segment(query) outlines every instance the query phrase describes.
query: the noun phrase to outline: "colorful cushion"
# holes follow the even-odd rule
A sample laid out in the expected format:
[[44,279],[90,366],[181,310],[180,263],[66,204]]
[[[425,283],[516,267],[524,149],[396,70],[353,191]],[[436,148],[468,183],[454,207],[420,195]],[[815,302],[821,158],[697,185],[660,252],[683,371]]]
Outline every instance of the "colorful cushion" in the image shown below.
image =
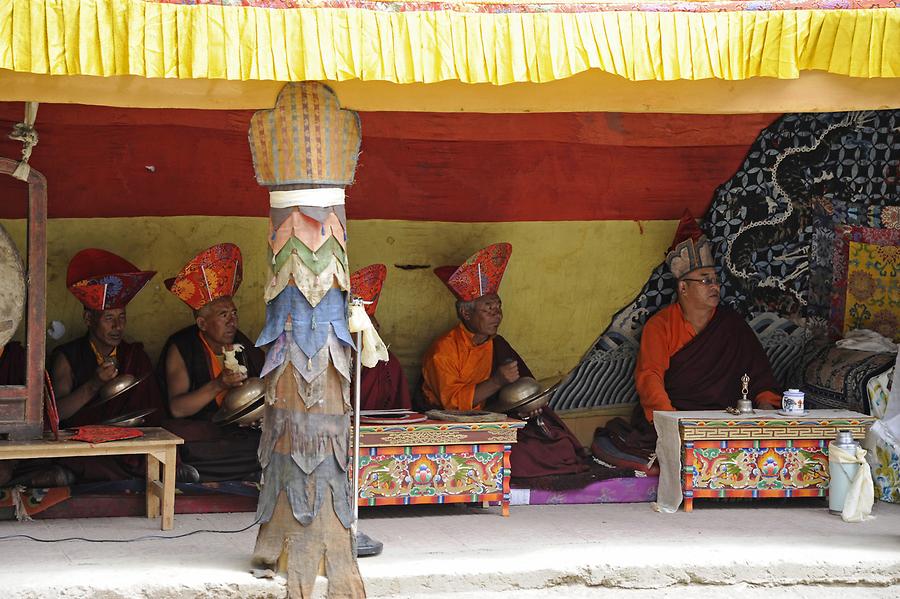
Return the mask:
[[[840,338],[850,328],[866,328],[864,323],[875,324],[882,327],[890,327],[891,314],[896,318],[898,260],[896,251],[888,248],[900,246],[900,229],[880,229],[851,226],[842,226],[835,229],[833,264],[833,271],[829,333],[832,338]],[[851,243],[860,244],[854,247],[854,290],[851,297],[856,303],[851,306],[854,312],[852,319],[847,320],[848,277],[849,273]],[[886,329],[890,338],[896,336],[896,324],[893,329]]]
[[847,225],[874,228],[887,228],[900,229],[900,207],[883,206],[867,203],[816,198],[812,207],[812,234],[810,243],[807,317],[823,326],[829,320],[831,309],[831,296],[834,271],[833,267],[835,238],[835,229]]
[[883,352],[872,352],[847,349],[829,345],[817,352],[805,368],[803,389],[806,394],[806,402],[811,409],[847,409],[869,414],[870,410],[867,386],[870,379],[890,369],[895,361],[895,354]]
[[873,478],[875,486],[875,496],[879,501],[894,503],[900,503],[900,447],[887,442],[882,437],[875,437],[874,444],[874,451]]
[[894,369],[893,368],[877,376],[870,379],[867,384],[867,392],[871,409],[871,415],[879,419],[885,417],[889,395],[889,390],[891,382],[893,378]]
[[900,270],[900,245],[889,245],[885,246],[865,243],[850,242],[848,250],[848,270],[844,312],[843,333],[855,329],[870,329],[896,341],[900,340]]

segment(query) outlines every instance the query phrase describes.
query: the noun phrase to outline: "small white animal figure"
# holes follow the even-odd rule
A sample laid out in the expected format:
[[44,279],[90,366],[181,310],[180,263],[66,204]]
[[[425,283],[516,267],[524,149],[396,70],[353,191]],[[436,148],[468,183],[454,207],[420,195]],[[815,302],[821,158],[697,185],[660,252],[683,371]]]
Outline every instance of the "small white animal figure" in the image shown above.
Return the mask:
[[233,372],[238,372],[244,375],[247,375],[247,368],[239,363],[236,358],[236,354],[244,349],[241,344],[233,344],[229,349],[227,348],[223,349],[224,358],[223,363],[225,368]]

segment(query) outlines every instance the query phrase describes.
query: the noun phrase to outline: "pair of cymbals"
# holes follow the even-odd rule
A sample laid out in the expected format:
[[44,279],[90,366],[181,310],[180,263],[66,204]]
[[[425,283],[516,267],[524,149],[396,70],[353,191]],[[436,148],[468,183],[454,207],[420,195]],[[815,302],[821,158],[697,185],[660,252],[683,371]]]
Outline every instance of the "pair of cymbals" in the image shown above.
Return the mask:
[[262,397],[235,413],[228,416],[217,418],[221,411],[216,413],[213,417],[213,422],[223,426],[234,424],[243,425],[249,425],[261,419],[264,411],[265,403],[265,397]]
[[233,424],[251,424],[260,418],[264,409],[266,388],[265,382],[256,376],[248,379],[241,385],[230,390],[226,395],[219,410],[213,416],[212,421],[223,426]]
[[102,386],[95,397],[84,406],[86,407],[95,407],[103,404],[119,396],[135,387],[144,381],[150,375],[150,371],[138,376],[126,373],[119,375],[109,381]]

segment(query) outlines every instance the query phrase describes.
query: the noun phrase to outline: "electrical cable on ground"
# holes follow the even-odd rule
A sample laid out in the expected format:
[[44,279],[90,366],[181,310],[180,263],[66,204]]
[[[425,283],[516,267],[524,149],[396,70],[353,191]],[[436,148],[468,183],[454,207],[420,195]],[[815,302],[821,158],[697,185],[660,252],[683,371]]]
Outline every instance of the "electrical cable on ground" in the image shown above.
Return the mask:
[[51,543],[71,541],[82,541],[92,543],[127,543],[153,539],[177,539],[203,533],[224,534],[234,534],[244,532],[260,523],[261,518],[257,518],[254,522],[243,528],[235,530],[223,530],[201,529],[175,535],[146,535],[131,539],[93,539],[82,537],[69,537],[58,539],[43,539],[34,537],[30,535],[19,534],[0,536],[0,541],[12,539],[22,538],[41,543]]

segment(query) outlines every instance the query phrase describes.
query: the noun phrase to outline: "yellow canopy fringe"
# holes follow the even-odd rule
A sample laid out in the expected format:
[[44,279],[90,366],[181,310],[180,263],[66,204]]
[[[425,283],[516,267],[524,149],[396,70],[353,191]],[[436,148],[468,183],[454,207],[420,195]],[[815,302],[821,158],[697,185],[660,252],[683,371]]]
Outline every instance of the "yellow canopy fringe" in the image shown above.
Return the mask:
[[795,78],[805,69],[855,77],[900,77],[900,9],[763,11],[690,13],[640,12],[469,14],[448,11],[385,12],[357,9],[273,9],[235,6],[163,4],[138,0],[7,0],[0,3],[0,69],[51,75],[138,76],[156,78],[298,81],[362,79],[406,83],[457,80],[468,83],[544,82],[566,78],[588,69],[598,69],[632,80]]

